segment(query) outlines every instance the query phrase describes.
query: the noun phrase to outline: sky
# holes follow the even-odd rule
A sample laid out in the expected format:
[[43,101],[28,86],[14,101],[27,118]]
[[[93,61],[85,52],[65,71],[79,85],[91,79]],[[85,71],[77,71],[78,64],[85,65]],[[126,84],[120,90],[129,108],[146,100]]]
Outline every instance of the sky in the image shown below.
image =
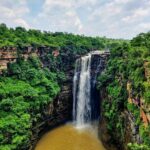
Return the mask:
[[130,39],[138,34],[142,32],[146,32],[150,31],[150,0],[0,0],[0,23],[5,23],[9,27],[23,26],[28,29],[39,29],[43,31],[60,32],[66,32],[78,34],[83,34],[87,36],[104,36],[112,38],[119,38]]

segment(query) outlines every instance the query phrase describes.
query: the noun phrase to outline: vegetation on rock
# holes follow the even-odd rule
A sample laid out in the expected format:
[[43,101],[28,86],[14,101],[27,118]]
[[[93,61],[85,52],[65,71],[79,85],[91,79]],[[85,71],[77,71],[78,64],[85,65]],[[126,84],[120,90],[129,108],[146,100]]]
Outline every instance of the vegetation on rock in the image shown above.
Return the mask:
[[[150,106],[149,98],[150,92],[150,83],[148,79],[149,77],[145,75],[145,69],[149,69],[144,66],[145,62],[150,62],[150,47],[149,43],[150,33],[145,34],[143,33],[136,37],[129,43],[125,43],[120,46],[117,46],[111,49],[111,54],[105,72],[99,77],[98,82],[98,89],[105,89],[107,96],[103,102],[103,112],[107,120],[108,125],[107,126],[109,132],[112,137],[112,142],[122,141],[122,144],[124,140],[125,128],[126,130],[125,123],[124,112],[127,110],[133,115],[134,119],[135,126],[137,134],[139,134],[141,138],[140,143],[143,145],[133,144],[133,146],[130,142],[129,146],[131,150],[146,150],[146,148],[150,147],[150,141],[147,139],[150,139],[150,124],[146,127],[143,125],[147,123],[141,118],[140,110],[142,109],[143,112],[146,113],[144,107],[145,105]],[[131,86],[129,95],[127,87],[129,82]],[[131,103],[127,100],[130,98],[131,99]]]

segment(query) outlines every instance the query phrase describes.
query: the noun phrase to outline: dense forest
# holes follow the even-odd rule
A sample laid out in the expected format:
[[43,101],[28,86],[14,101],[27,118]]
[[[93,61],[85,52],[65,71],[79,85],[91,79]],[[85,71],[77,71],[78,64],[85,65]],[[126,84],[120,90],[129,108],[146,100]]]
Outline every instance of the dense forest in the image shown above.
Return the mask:
[[[3,73],[0,77],[0,150],[19,150],[28,148],[32,134],[32,129],[36,124],[36,123],[41,121],[43,114],[42,112],[47,105],[52,102],[59,92],[62,84],[65,79],[65,74],[69,66],[74,67],[74,63],[76,58],[93,50],[102,50],[109,49],[111,54],[106,68],[103,74],[98,79],[98,89],[105,89],[107,95],[106,100],[103,101],[104,113],[108,123],[107,127],[112,137],[112,142],[115,142],[115,139],[122,140],[124,132],[124,121],[121,113],[125,110],[129,110],[134,115],[138,129],[143,141],[141,145],[134,143],[129,143],[128,145],[131,150],[149,150],[150,144],[150,126],[144,127],[140,117],[139,108],[133,104],[128,103],[128,98],[127,83],[130,82],[133,92],[133,97],[144,99],[146,104],[150,104],[150,84],[149,79],[146,78],[144,72],[144,63],[150,61],[150,33],[143,33],[134,38],[130,41],[126,40],[121,40],[109,39],[105,37],[87,37],[83,35],[75,35],[67,33],[52,33],[50,32],[31,29],[27,30],[21,27],[9,28],[4,24],[0,24],[0,48],[11,47],[16,47],[18,51],[18,54],[23,52],[23,48],[31,46],[34,50],[40,47],[49,47],[50,49],[45,56],[41,59],[35,56],[31,56],[26,60],[20,55],[18,55],[17,61],[9,64],[7,70],[3,71]],[[57,49],[60,54],[56,59],[52,54],[52,51]],[[43,67],[43,61],[47,61],[49,65],[47,67]],[[150,64],[146,66],[150,69]]]
[[108,48],[117,43],[121,41],[122,43],[122,40],[107,39],[106,37],[87,37],[83,35],[75,35],[67,33],[59,32],[54,33],[46,31],[43,31],[32,29],[27,30],[23,27],[9,28],[4,24],[0,24],[0,47],[11,46],[23,47],[28,46],[38,47],[43,46],[47,46],[52,48],[63,49],[67,49],[71,51],[73,55],[77,50],[77,52],[82,54],[83,53],[86,51],[90,50],[99,49]]

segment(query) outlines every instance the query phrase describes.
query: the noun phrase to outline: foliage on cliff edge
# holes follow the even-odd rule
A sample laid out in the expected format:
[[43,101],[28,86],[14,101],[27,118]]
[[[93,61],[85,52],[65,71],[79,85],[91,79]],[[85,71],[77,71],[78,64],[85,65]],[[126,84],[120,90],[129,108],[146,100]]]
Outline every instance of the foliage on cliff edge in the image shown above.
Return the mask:
[[[110,134],[112,138],[111,139],[113,143],[117,143],[118,140],[121,144],[124,142],[126,125],[126,121],[124,115],[126,111],[130,113],[134,120],[135,129],[136,129],[135,133],[140,135],[139,141],[134,141],[142,144],[143,145],[133,144],[129,144],[129,148],[132,150],[146,150],[145,147],[150,147],[150,124],[146,127],[144,126],[145,122],[141,119],[140,112],[140,108],[146,106],[150,107],[150,87],[149,76],[145,74],[145,70],[150,71],[150,67],[148,65],[145,69],[145,63],[150,61],[150,33],[142,33],[136,37],[129,43],[125,43],[121,46],[117,46],[111,50],[111,55],[107,65],[107,68],[99,78],[98,81],[98,89],[105,89],[107,96],[103,102],[102,106],[104,115],[108,123],[107,127]],[[127,83],[130,83],[131,87],[130,95],[129,94],[127,88]],[[129,95],[133,102],[131,105],[128,100]],[[149,111],[147,109],[143,111]],[[142,107],[142,103],[144,103],[143,105]]]

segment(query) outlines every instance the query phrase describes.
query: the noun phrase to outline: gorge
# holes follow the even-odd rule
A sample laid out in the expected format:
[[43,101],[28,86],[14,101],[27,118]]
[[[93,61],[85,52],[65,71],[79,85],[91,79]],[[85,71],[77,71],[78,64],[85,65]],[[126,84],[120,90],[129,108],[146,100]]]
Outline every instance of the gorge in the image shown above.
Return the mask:
[[[42,138],[37,145],[35,149],[36,150],[42,150],[43,148],[46,150],[50,149],[53,150],[57,149],[58,150],[66,149],[66,145],[67,145],[67,149],[72,150],[78,150],[76,149],[85,150],[104,150],[104,148],[101,142],[99,141],[97,133],[98,123],[98,119],[100,116],[100,98],[97,93],[98,93],[98,90],[96,90],[96,77],[102,72],[104,67],[105,67],[103,63],[109,53],[104,51],[93,51],[85,56],[81,56],[83,57],[77,59],[75,64],[75,68],[73,80],[73,111],[72,109],[73,117],[73,123],[70,123],[61,127],[54,129],[54,131],[51,131],[44,136]],[[95,99],[91,97],[95,95]],[[105,58],[102,57],[104,54]]]
[[[64,33],[57,33],[43,32],[31,29],[27,30],[21,27],[12,30],[2,23],[0,29],[1,34],[0,39],[0,130],[0,150],[22,150],[50,148],[57,146],[64,146],[63,148],[71,150],[71,148],[79,148],[78,145],[83,146],[83,150],[93,146],[91,149],[124,150],[149,150],[150,144],[149,140],[150,126],[150,117],[149,113],[150,103],[150,50],[149,42],[150,36],[149,32],[140,34],[131,40],[124,40],[110,39],[103,37],[89,37]],[[67,139],[72,139],[73,147],[68,147],[72,145]],[[104,49],[109,49],[110,51],[103,52]],[[97,129],[91,128],[94,124]],[[72,124],[65,124],[70,121]]]

